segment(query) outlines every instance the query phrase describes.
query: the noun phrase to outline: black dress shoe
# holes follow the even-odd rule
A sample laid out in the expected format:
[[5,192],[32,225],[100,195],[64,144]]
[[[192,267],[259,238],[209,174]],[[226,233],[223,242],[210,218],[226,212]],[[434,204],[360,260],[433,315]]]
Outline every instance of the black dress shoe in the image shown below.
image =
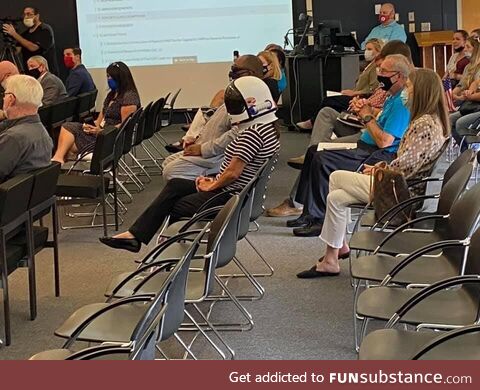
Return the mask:
[[297,277],[301,279],[309,279],[323,277],[332,277],[339,276],[340,273],[323,272],[317,271],[316,266],[313,266],[311,269],[301,272],[297,274]]
[[173,153],[177,153],[181,151],[183,151],[183,147],[179,144],[169,144],[165,146],[165,149],[169,152],[173,154]]
[[100,242],[110,247],[117,249],[123,249],[134,253],[138,253],[141,248],[141,242],[136,239],[125,239],[109,237],[99,237]]
[[288,220],[286,224],[288,228],[296,228],[303,227],[307,226],[311,224],[311,216],[309,215],[302,215],[296,219]]
[[305,227],[297,228],[293,230],[293,234],[296,236],[301,237],[316,237],[320,236],[322,229],[323,225],[321,224],[314,223]]

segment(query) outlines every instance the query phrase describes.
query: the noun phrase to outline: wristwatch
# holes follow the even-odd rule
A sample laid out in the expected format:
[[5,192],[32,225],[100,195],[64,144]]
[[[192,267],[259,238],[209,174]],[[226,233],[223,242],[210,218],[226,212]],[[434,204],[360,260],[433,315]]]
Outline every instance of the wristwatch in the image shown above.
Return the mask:
[[375,117],[371,115],[367,115],[363,117],[362,116],[362,121],[364,124],[368,124],[370,121],[375,120]]

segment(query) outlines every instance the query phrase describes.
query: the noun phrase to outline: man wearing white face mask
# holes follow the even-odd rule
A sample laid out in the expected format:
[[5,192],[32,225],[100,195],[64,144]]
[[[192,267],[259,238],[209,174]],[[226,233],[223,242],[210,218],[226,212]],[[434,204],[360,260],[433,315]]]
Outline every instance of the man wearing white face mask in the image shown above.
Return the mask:
[[18,50],[22,52],[24,67],[26,70],[26,65],[29,58],[36,55],[40,55],[46,58],[50,66],[50,71],[55,74],[58,74],[58,69],[55,51],[56,53],[54,34],[50,25],[43,23],[40,19],[39,8],[29,6],[24,9],[23,14],[23,23],[28,29],[20,35],[12,24],[3,24],[3,32],[9,35],[16,40],[19,46]]

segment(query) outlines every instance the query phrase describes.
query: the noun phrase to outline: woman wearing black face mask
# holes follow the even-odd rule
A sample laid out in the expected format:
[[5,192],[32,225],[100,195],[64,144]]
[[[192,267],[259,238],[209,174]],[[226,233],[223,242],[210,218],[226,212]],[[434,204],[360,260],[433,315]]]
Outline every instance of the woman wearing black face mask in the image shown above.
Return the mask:
[[451,57],[448,63],[447,67],[447,71],[444,77],[444,79],[450,78],[452,87],[453,88],[457,85],[461,78],[466,67],[469,63],[469,58],[466,57],[464,51],[467,39],[468,39],[468,32],[464,30],[456,30],[453,36],[453,45],[454,53]]

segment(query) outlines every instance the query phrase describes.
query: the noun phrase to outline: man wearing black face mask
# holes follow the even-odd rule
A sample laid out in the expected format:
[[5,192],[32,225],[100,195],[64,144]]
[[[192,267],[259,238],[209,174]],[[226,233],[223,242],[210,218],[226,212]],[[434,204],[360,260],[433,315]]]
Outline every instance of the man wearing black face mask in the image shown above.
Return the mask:
[[40,56],[34,56],[29,59],[27,63],[28,70],[28,74],[38,80],[42,86],[44,93],[42,104],[46,106],[57,103],[68,97],[64,83],[56,76],[49,72],[49,68],[47,60]]
[[[192,123],[189,130],[183,140],[185,148],[183,152],[179,152],[168,157],[163,164],[163,176],[166,181],[175,178],[194,179],[199,176],[207,176],[211,174],[217,173],[222,160],[225,149],[232,140],[236,138],[239,132],[236,127],[232,127],[225,105],[221,104],[215,111],[211,117],[198,130],[195,120]],[[262,79],[263,75],[262,63],[258,57],[251,55],[245,55],[238,58],[232,66],[229,75],[229,79],[236,79],[247,76],[253,76]],[[201,111],[197,116],[206,116]]]
[[295,220],[287,221],[287,226],[294,228],[294,235],[302,237],[309,237],[318,236],[321,231],[326,208],[326,200],[329,188],[329,178],[331,173],[337,170],[356,171],[368,158],[368,164],[374,164],[380,161],[390,161],[394,159],[399,143],[409,124],[410,114],[407,108],[402,94],[409,74],[413,68],[408,59],[402,55],[392,55],[385,58],[378,70],[378,79],[383,89],[389,93],[380,115],[376,117],[373,108],[363,99],[356,101],[353,108],[362,120],[365,127],[362,131],[362,135],[356,149],[342,150],[329,150],[317,151],[316,145],[309,148],[305,159],[295,200],[298,203],[303,205],[303,214]]
[[26,7],[23,12],[23,22],[27,30],[20,35],[11,24],[4,24],[3,29],[4,33],[9,35],[16,40],[23,57],[24,68],[27,69],[26,65],[29,58],[36,55],[40,55],[46,58],[49,64],[52,73],[58,74],[58,69],[55,51],[56,52],[54,34],[52,28],[47,24],[43,23],[40,19],[39,9],[35,7]]

